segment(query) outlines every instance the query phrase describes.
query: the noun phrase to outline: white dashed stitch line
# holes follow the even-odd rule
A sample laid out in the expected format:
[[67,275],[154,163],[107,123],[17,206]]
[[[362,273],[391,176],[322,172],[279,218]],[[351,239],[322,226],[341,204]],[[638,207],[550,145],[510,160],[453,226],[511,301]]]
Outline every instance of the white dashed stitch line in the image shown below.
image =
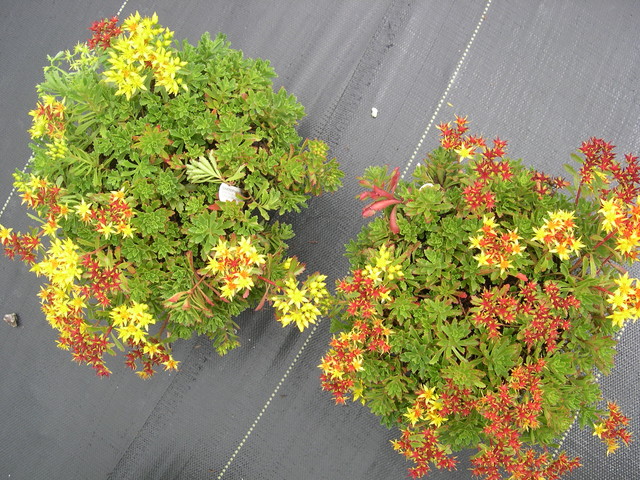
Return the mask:
[[[0,211],[0,217],[4,214],[7,207],[16,190],[16,186],[13,186],[1,210]],[[21,172],[24,173],[33,159],[33,157],[30,157],[23,168],[22,168]]]
[[[317,329],[317,325],[315,325],[299,351],[281,379],[273,392],[234,452],[216,479],[218,480],[222,479],[239,452],[275,396],[295,364],[311,338]],[[487,12],[492,0],[488,0],[479,22],[476,27],[470,40],[466,47],[462,56],[458,63],[453,75],[450,80],[442,98],[439,103],[414,152],[402,175],[403,178],[414,160],[442,105],[447,96],[452,85],[458,73],[477,34]]]
[[418,153],[442,106],[446,99],[452,86],[454,83],[471,47],[484,20],[492,1],[493,0],[488,0],[472,35],[462,54],[442,96],[432,116],[419,141],[410,159],[402,173],[401,178],[404,178],[410,168],[413,164]]
[[127,4],[128,2],[128,0],[125,0],[118,11],[116,15],[117,16],[119,17],[121,14],[121,13]]
[[275,389],[266,402],[252,424],[223,468],[217,478],[217,480],[222,479],[251,434],[257,425],[286,379],[293,369],[310,340],[317,330],[318,324],[315,324],[311,331],[298,352],[280,380],[279,381]]

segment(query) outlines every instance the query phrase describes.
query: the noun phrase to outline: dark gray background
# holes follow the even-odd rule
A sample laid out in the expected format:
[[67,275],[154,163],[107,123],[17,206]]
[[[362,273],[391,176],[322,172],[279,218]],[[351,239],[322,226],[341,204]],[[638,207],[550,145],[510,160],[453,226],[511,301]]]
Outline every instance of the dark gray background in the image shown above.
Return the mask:
[[[308,210],[289,218],[298,233],[290,248],[313,270],[327,272],[332,282],[348,272],[343,246],[362,226],[356,179],[367,165],[386,164],[408,171],[438,142],[434,125],[452,119],[454,114],[469,115],[473,131],[509,140],[509,154],[550,173],[561,174],[571,152],[590,136],[601,136],[618,146],[620,153],[640,153],[640,108],[638,86],[640,67],[640,2],[630,1],[388,1],[309,0],[271,1],[179,1],[103,0],[2,0],[0,4],[0,207],[10,195],[13,171],[24,166],[29,156],[27,129],[46,57],[87,38],[91,21],[122,11],[121,19],[138,10],[143,14],[158,13],[161,23],[193,43],[206,31],[226,33],[233,46],[251,57],[269,58],[280,76],[275,84],[284,86],[306,106],[307,116],[300,124],[300,135],[325,139],[345,170],[344,189],[312,201]],[[409,465],[388,443],[397,433],[386,429],[361,405],[334,406],[330,394],[320,391],[318,364],[330,340],[328,320],[302,334],[276,324],[269,309],[240,317],[242,347],[220,359],[204,338],[180,343],[174,351],[183,366],[177,374],[159,374],[145,383],[123,368],[120,357],[109,365],[115,371],[109,379],[98,379],[89,368],[71,363],[69,354],[55,347],[55,334],[43,319],[36,296],[40,282],[20,263],[0,258],[0,313],[19,312],[21,325],[17,330],[0,324],[0,479],[28,480],[49,479],[403,479]],[[571,429],[562,447],[581,457],[585,466],[567,479],[640,479],[640,443],[606,457],[605,448],[588,430]],[[632,429],[640,435],[638,396],[640,324],[630,324],[623,334],[615,370],[601,381],[607,398],[616,400],[632,419]],[[12,196],[0,221],[19,230],[28,224],[18,198]],[[465,457],[456,472],[432,472],[432,479],[470,479]],[[371,107],[379,109],[377,118],[371,117]]]

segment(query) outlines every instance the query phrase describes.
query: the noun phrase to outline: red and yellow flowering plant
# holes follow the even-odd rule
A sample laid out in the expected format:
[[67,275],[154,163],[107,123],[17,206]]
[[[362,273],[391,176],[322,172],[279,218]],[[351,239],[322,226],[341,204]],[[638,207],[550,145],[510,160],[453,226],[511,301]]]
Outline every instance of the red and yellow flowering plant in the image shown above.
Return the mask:
[[620,163],[611,145],[595,137],[584,142],[574,157],[580,168],[568,167],[575,184],[528,168],[506,156],[506,141],[470,135],[465,117],[440,125],[441,143],[416,170],[412,182],[400,181],[398,169],[370,167],[362,179],[365,216],[383,213],[371,221],[347,247],[352,267],[349,275],[338,282],[331,345],[320,366],[322,387],[332,393],[337,404],[350,398],[361,401],[389,427],[399,427],[401,434],[392,446],[413,463],[409,475],[422,478],[432,468],[455,469],[457,462],[454,452],[472,447],[479,449],[472,459],[472,474],[487,479],[556,479],[580,466],[579,459],[550,452],[577,416],[582,426],[591,425],[610,453],[631,440],[627,419],[614,402],[600,409],[601,395],[595,371],[608,373],[613,364],[617,334],[627,321],[636,320],[640,306],[640,285],[623,268],[636,259],[640,250],[640,173],[636,157],[628,154]]
[[196,45],[174,43],[172,31],[159,25],[157,16],[141,17],[137,12],[120,24],[116,17],[93,23],[91,39],[49,59],[44,82],[37,87],[40,98],[31,115],[32,160],[26,173],[16,172],[15,185],[27,207],[35,211],[39,226],[22,234],[0,225],[0,240],[8,257],[21,259],[45,282],[39,294],[45,318],[58,333],[58,345],[72,354],[74,360],[92,366],[100,377],[110,375],[104,354],[125,351],[125,363],[144,379],[152,375],[157,367],[176,369],[179,362],[171,356],[171,342],[199,333],[210,337],[221,354],[239,345],[234,317],[248,308],[273,303],[278,321],[303,329],[327,311],[329,299],[324,276],[312,273],[302,284],[298,278],[305,268],[294,258],[286,257],[287,241],[294,235],[291,226],[273,219],[274,215],[300,210],[311,196],[338,189],[342,175],[335,160],[327,159],[328,146],[320,140],[302,140],[294,129],[305,110],[284,88],[274,93],[271,79],[276,75],[267,61],[247,59],[220,35],[212,40],[206,33]]

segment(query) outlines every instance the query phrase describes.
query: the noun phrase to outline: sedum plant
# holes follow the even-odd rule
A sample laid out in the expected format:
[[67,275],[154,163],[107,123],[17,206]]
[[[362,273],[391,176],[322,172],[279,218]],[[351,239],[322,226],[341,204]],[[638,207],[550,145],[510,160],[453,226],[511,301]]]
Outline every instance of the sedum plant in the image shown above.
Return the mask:
[[332,315],[335,333],[320,366],[322,386],[341,404],[349,398],[363,403],[389,427],[399,427],[401,434],[392,446],[414,464],[408,471],[416,479],[434,468],[454,469],[457,462],[453,452],[477,447],[472,460],[472,474],[485,479],[555,479],[579,466],[579,459],[550,452],[577,416],[582,426],[591,425],[610,453],[629,441],[628,420],[614,402],[603,407],[596,372],[608,373],[613,366],[617,332],[638,315],[640,286],[623,267],[636,260],[640,251],[640,164],[633,154],[619,162],[611,145],[595,137],[583,143],[574,157],[579,169],[567,166],[575,183],[547,176],[505,156],[506,142],[467,134],[466,119],[457,117],[455,122],[440,125],[441,143],[416,170],[412,182],[400,181],[398,172],[371,166],[362,179],[365,216],[383,213],[371,221],[346,248],[352,271],[337,284],[337,297]]
[[119,25],[117,17],[92,24],[93,38],[51,58],[44,70],[44,80],[37,88],[40,98],[31,115],[32,160],[27,172],[17,172],[15,185],[39,226],[23,234],[2,226],[0,236],[6,255],[24,260],[36,274],[46,279],[39,296],[46,319],[59,333],[58,346],[71,352],[74,360],[92,366],[101,377],[110,373],[103,355],[126,350],[126,364],[147,379],[159,365],[172,370],[179,364],[171,355],[171,342],[197,334],[210,336],[221,355],[239,345],[234,317],[249,307],[260,307],[267,301],[273,302],[279,322],[305,328],[327,309],[328,296],[323,275],[313,274],[301,283],[297,278],[305,268],[294,258],[287,257],[287,240],[293,236],[292,226],[277,219],[280,214],[300,210],[311,196],[338,189],[342,175],[335,160],[327,159],[328,146],[320,140],[302,140],[295,129],[305,110],[286,90],[273,91],[274,72],[267,61],[246,58],[220,35],[213,39],[205,33],[196,45],[174,42],[172,32],[158,24],[157,16],[142,17],[136,12]]

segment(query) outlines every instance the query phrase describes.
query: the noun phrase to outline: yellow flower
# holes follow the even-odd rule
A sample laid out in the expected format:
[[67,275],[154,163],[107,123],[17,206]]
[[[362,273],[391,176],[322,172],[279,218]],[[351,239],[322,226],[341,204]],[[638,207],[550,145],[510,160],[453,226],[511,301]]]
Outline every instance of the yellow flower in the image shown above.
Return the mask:
[[128,32],[137,32],[140,26],[141,17],[138,11],[136,11],[135,14],[131,14],[128,18],[123,21],[122,29]]
[[169,359],[167,361],[163,362],[164,367],[165,365],[165,370],[178,370],[178,366],[180,362],[175,360],[170,356],[169,355]]
[[377,285],[382,282],[382,274],[383,272],[381,268],[375,267],[371,265],[366,265],[364,275],[371,280]]
[[446,418],[441,416],[437,413],[429,412],[428,417],[430,423],[436,427],[440,427],[446,420]]
[[56,231],[61,227],[58,224],[55,220],[56,219],[51,219],[51,220],[47,222],[43,225],[42,230],[43,234],[50,237],[55,236]]
[[285,283],[286,287],[285,290],[285,294],[289,300],[288,304],[295,307],[300,308],[304,302],[305,303],[309,301],[305,296],[306,290],[302,290],[297,287],[297,283],[295,279],[289,278]]
[[483,227],[480,229],[486,233],[490,233],[494,232],[495,228],[497,227],[497,223],[495,222],[495,218],[493,215],[489,216],[484,215],[486,216],[483,216]]
[[237,290],[244,290],[249,289],[254,286],[253,279],[249,272],[245,271],[239,271],[235,276],[237,283]]
[[534,235],[533,240],[543,244],[549,249],[549,252],[557,254],[560,260],[568,260],[572,254],[577,253],[585,246],[580,239],[575,237],[575,213],[570,211],[560,210],[548,212],[548,217],[540,228],[534,228]]
[[0,225],[0,241],[4,244],[10,237],[13,229],[11,228],[4,227],[3,225]]
[[474,155],[475,151],[475,150],[473,146],[468,146],[464,144],[462,144],[459,148],[454,150],[459,156],[459,160],[461,161],[466,158],[472,159]]
[[83,198],[79,204],[74,207],[74,209],[80,218],[83,222],[87,222],[91,220],[91,204],[85,202]]
[[624,294],[618,290],[613,294],[608,296],[607,301],[610,304],[615,308],[621,308],[625,307],[628,296],[627,294]]
[[569,250],[567,246],[568,245],[560,244],[553,248],[552,248],[548,250],[552,253],[556,253],[560,259],[561,260],[565,260],[569,259]]
[[629,253],[633,251],[640,243],[640,237],[635,233],[631,233],[626,236],[619,237],[616,242],[615,249],[623,253]]
[[605,232],[609,233],[617,227],[617,223],[624,217],[621,211],[621,207],[619,200],[613,199],[609,200],[601,199],[602,206],[599,211],[603,216],[604,218],[602,223],[602,227]]
[[618,290],[622,295],[627,295],[631,292],[633,285],[634,280],[628,277],[628,273],[623,274],[613,281],[618,285]]
[[133,335],[138,331],[137,327],[130,325],[126,325],[121,327],[117,327],[116,330],[118,334],[119,339],[125,342],[131,338],[133,337]]
[[422,417],[424,413],[424,410],[419,406],[414,406],[408,408],[406,413],[402,415],[404,416],[408,419],[412,426],[414,426]]
[[69,304],[77,313],[86,307],[86,304],[84,298],[80,296],[74,296],[70,302],[69,303]]
[[145,343],[144,347],[143,348],[143,353],[149,355],[150,359],[156,356],[162,349],[160,345],[161,344],[153,343]]
[[96,229],[98,232],[102,234],[105,238],[109,238],[110,235],[116,233],[116,231],[112,223],[110,222],[109,222],[105,224],[99,224],[99,225]]
[[470,237],[469,239],[471,247],[478,249],[481,249],[481,242],[484,237],[482,235],[478,235],[474,237]]
[[426,385],[422,385],[421,389],[418,392],[418,397],[416,398],[423,400],[428,403],[430,403],[434,401],[434,400],[438,398],[438,396],[435,392],[435,387],[428,388]]
[[78,248],[70,239],[61,240],[53,237],[50,247],[45,254],[43,259],[34,265],[31,270],[37,274],[46,276],[54,287],[58,287],[66,292],[74,282],[76,278],[81,278],[82,270],[79,266],[80,258],[77,252]]
[[402,266],[399,264],[395,265],[392,265],[388,267],[387,271],[389,280],[392,280],[397,277],[400,278],[404,276],[404,274],[402,270]]
[[390,258],[391,253],[384,244],[379,250],[377,255],[375,259],[376,259],[376,267],[384,270],[391,262]]
[[128,324],[130,316],[126,305],[120,305],[120,306],[113,308],[110,313],[110,317],[113,325],[115,327],[123,326]]
[[227,281],[222,285],[220,294],[223,297],[230,300],[236,294],[238,290],[237,285],[231,280],[233,279],[227,279]]
[[628,310],[614,310],[612,314],[606,317],[612,320],[612,324],[616,327],[622,327],[626,321],[633,317]]
[[482,252],[474,257],[478,262],[479,267],[480,266],[487,266],[492,265],[492,260],[490,256],[483,252]]
[[594,430],[593,435],[598,437],[601,438],[602,434],[606,432],[607,430],[605,427],[604,423],[594,424]]
[[135,230],[133,228],[129,223],[119,223],[116,229],[117,233],[121,234],[124,238],[132,238]]
[[131,324],[135,325],[141,328],[147,329],[149,324],[154,324],[155,320],[152,315],[148,314],[148,304],[133,302],[132,306],[128,308],[128,312],[130,316],[130,320]]

